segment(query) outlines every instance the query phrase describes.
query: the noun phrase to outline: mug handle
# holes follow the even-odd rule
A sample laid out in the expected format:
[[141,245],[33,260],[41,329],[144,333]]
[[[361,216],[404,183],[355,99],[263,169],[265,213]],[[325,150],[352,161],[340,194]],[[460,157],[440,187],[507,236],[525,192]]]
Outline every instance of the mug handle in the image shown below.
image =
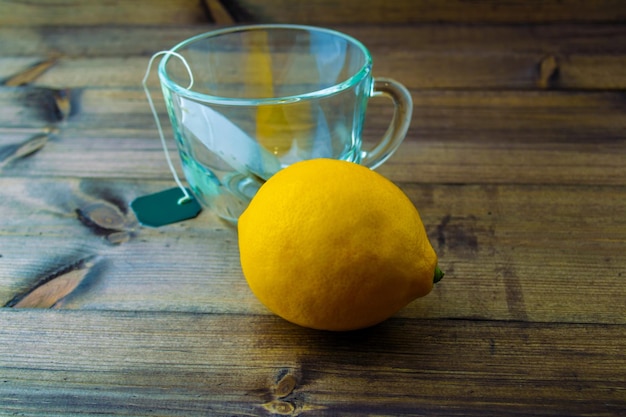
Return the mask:
[[373,149],[362,152],[361,164],[366,166],[372,169],[376,168],[386,161],[397,149],[404,139],[408,130],[411,120],[413,109],[413,104],[411,95],[407,88],[395,80],[387,78],[375,78],[374,81],[371,97],[387,96],[393,101],[394,107],[394,113],[390,124],[385,134],[380,142]]

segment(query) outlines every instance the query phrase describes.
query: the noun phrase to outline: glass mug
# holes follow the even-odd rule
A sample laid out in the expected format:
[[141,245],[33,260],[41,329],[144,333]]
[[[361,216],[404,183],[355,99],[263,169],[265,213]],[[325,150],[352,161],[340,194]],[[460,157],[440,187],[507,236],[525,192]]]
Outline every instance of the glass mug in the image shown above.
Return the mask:
[[[176,45],[160,62],[158,72],[184,173],[193,193],[202,205],[211,209],[221,218],[235,223],[261,185],[279,170],[297,161],[315,158],[335,158],[362,164],[373,169],[383,163],[398,147],[406,135],[412,114],[412,102],[410,94],[404,86],[390,79],[371,77],[372,59],[366,47],[354,38],[332,30],[306,26],[273,24],[232,27],[195,36]],[[383,138],[370,150],[363,150],[361,137],[368,98],[382,94],[391,98],[395,106],[393,119]]]

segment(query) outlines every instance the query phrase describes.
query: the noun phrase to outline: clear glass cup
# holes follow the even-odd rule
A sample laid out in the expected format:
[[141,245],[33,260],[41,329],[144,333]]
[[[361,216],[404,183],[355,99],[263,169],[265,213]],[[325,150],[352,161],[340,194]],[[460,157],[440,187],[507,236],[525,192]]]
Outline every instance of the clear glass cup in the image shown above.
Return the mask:
[[[350,36],[328,29],[307,26],[274,24],[232,27],[195,36],[176,45],[161,61],[158,72],[185,176],[198,200],[225,220],[235,222],[263,182],[279,170],[297,161],[315,158],[335,158],[362,164],[373,169],[383,163],[398,147],[406,135],[412,114],[412,99],[406,88],[394,80],[372,77],[372,58],[365,46]],[[384,137],[370,150],[362,149],[361,137],[368,99],[376,94],[391,97],[395,107],[394,116]]]

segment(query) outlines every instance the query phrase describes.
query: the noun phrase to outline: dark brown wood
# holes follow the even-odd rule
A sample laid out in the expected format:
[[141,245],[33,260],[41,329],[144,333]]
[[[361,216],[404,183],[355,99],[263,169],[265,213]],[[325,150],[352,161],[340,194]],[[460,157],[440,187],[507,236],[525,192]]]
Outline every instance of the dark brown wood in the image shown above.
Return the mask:
[[[622,213],[626,212],[626,193],[623,186],[501,185],[441,185],[398,182],[419,209],[432,242],[440,257],[440,266],[449,274],[430,295],[409,305],[397,315],[406,318],[462,318],[580,323],[625,324],[626,290],[621,284],[626,268],[622,241],[626,228]],[[82,288],[64,298],[56,308],[82,309],[214,312],[233,314],[269,314],[250,293],[240,271],[236,231],[205,211],[195,220],[157,229],[139,228],[127,205],[136,197],[173,186],[173,181],[90,179],[68,181],[61,178],[41,180],[35,185],[27,179],[6,178],[0,180],[0,209],[5,215],[0,224],[2,230],[4,274],[0,288],[0,305],[11,305],[15,295],[27,293],[42,282],[88,263]],[[83,219],[84,213],[95,208],[109,214],[98,225]],[[126,231],[128,241],[111,243],[111,234]],[[34,234],[29,251],[25,252],[21,242]]]
[[457,0],[431,1],[427,0],[397,0],[393,1],[377,0],[344,0],[339,3],[332,0],[311,0],[304,2],[295,2],[288,0],[227,0],[245,10],[252,21],[263,22],[277,22],[317,24],[360,23],[419,23],[430,22],[483,23],[489,22],[510,23],[540,22],[544,23],[561,22],[622,22],[626,17],[626,9],[624,3],[618,0],[559,0],[502,1],[486,0],[469,1]]
[[[527,414],[543,416],[566,415],[619,415],[625,408],[626,335],[624,326],[487,322],[460,320],[415,320],[393,319],[371,329],[349,333],[324,333],[298,328],[274,317],[207,314],[0,310],[0,363],[1,375],[0,398],[7,412],[24,412],[31,415],[58,413],[93,414],[114,414],[122,411],[140,415],[184,414],[189,415],[277,415],[356,416],[377,414],[392,415],[455,415],[480,416],[493,413],[506,415]],[[281,382],[288,378],[294,385],[290,392],[281,391]]]
[[[395,181],[429,183],[503,183],[624,185],[626,181],[626,165],[622,162],[626,144],[621,136],[626,129],[623,94],[617,91],[597,92],[549,92],[412,90],[415,109],[409,135],[399,152],[378,170]],[[171,178],[143,90],[138,89],[108,89],[96,88],[70,91],[68,100],[81,110],[70,116],[71,123],[59,124],[57,104],[58,91],[39,88],[30,89],[0,88],[0,122],[14,130],[57,126],[53,139],[36,158],[30,158],[4,167],[4,172],[13,175],[65,175],[154,179]],[[373,142],[382,136],[391,116],[391,105],[384,99],[371,101],[364,135],[367,142]],[[170,126],[159,90],[152,89],[170,147],[175,153]],[[24,135],[4,136],[0,145],[7,149],[16,147],[31,136],[31,130]],[[34,106],[32,97],[41,97]]]
[[[624,25],[527,25],[517,26],[401,25],[388,27],[370,26],[340,26],[336,28],[363,40],[374,58],[374,74],[398,79],[409,87],[419,89],[592,89],[625,89],[626,83],[623,39],[626,35]],[[107,28],[97,31],[85,28],[46,28],[43,40],[34,29],[14,28],[0,30],[0,39],[9,56],[0,60],[15,68],[16,74],[6,74],[8,78],[31,70],[32,62],[24,60],[22,66],[16,57],[32,53],[45,61],[51,47],[62,56],[33,82],[38,85],[61,88],[110,87],[139,87],[147,67],[149,55],[160,50],[168,49],[187,37],[210,30],[208,26],[192,26],[165,31],[159,28],[139,28],[134,42],[127,42],[125,28]],[[155,88],[159,85],[155,70],[148,83]],[[546,75],[546,62],[551,66]]]
[[46,0],[19,2],[8,0],[0,0],[0,26],[29,26],[46,25],[70,26],[129,25],[156,25],[189,24],[207,22],[208,18],[200,1],[192,0],[137,0],[131,3],[121,0],[92,2],[81,0],[73,0],[62,2]]
[[[304,2],[295,2],[287,0],[225,0],[221,3],[211,0],[196,1],[192,0],[158,1],[142,0],[131,3],[119,0],[95,3],[76,0],[61,3],[52,1],[16,2],[9,0],[0,0],[0,26],[14,26],[57,25],[64,26],[99,25],[155,25],[190,24],[209,21],[228,23],[221,18],[228,15],[247,22],[277,22],[324,25],[343,24],[438,23],[442,22],[461,23],[545,23],[566,22],[589,23],[621,23],[626,17],[626,8],[621,0],[521,0],[502,2],[490,0],[480,0],[469,2],[461,0],[397,0],[392,2],[384,0],[342,0],[340,4],[331,0],[311,0]],[[227,13],[219,13],[216,20],[215,9],[224,9]]]
[[[551,54],[561,53],[568,56],[574,54],[596,55],[600,54],[611,55],[618,60],[622,56],[625,48],[621,41],[626,31],[622,24],[596,24],[580,25],[564,23],[552,24],[500,25],[495,24],[467,25],[443,24],[351,25],[336,24],[330,27],[364,40],[369,49],[383,53],[395,52],[439,54],[470,53],[496,53],[502,55],[537,53],[543,58]],[[125,57],[134,55],[145,56],[166,47],[171,47],[184,39],[222,26],[220,25],[178,25],[165,28],[149,26],[139,26],[130,28],[113,26],[92,27],[86,26],[0,27],[0,37],[4,54],[2,59],[31,59],[24,66],[34,65],[33,56],[57,53],[68,57]],[[132,43],[125,38],[132,32]]]

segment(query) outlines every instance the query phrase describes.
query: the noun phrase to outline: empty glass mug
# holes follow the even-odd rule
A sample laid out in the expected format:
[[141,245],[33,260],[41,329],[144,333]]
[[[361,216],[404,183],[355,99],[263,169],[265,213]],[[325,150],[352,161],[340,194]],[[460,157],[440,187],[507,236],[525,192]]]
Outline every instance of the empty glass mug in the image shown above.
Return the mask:
[[[201,203],[225,220],[236,222],[260,186],[277,171],[297,161],[315,158],[335,158],[362,164],[373,169],[383,163],[398,147],[406,135],[412,113],[412,99],[405,87],[393,80],[372,77],[372,58],[366,47],[354,38],[332,30],[307,26],[274,24],[233,27],[198,35],[182,42],[170,50],[161,61],[158,72],[185,176],[193,193]],[[368,99],[375,95],[385,95],[391,98],[395,106],[394,116],[384,137],[370,150],[363,150],[361,137]]]

